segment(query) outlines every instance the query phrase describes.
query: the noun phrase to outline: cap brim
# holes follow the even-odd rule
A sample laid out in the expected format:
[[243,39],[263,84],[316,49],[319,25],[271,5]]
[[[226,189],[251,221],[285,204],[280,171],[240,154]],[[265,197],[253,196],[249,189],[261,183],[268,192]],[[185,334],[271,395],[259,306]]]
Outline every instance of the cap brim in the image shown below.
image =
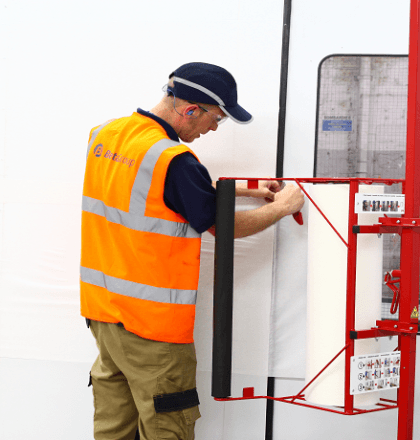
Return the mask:
[[223,106],[219,106],[225,114],[226,114],[235,122],[241,124],[247,124],[253,121],[253,116],[238,104],[239,105],[237,105],[233,107]]

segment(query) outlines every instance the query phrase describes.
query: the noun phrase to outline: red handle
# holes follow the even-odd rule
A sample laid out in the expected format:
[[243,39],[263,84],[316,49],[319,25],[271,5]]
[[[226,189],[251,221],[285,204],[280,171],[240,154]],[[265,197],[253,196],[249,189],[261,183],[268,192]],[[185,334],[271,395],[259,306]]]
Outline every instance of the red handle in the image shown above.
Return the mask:
[[299,225],[303,225],[303,217],[301,212],[300,211],[295,213],[294,212],[293,217],[295,220]]

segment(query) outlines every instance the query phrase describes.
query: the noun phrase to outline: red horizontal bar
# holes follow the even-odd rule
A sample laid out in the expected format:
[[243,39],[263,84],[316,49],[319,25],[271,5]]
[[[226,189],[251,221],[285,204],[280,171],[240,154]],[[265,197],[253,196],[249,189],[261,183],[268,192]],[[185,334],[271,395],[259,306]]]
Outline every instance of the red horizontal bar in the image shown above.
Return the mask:
[[293,181],[298,181],[304,183],[348,183],[358,181],[356,182],[367,184],[380,183],[384,183],[388,185],[399,183],[405,183],[405,179],[398,179],[366,178],[268,178],[264,177],[260,178],[250,177],[220,177],[219,180],[262,180]]
[[358,335],[354,339],[358,340],[365,339],[376,338],[390,336],[397,334],[398,333],[393,330],[392,331],[386,330],[382,330],[377,328],[373,328],[369,330],[357,330],[353,332],[357,334]]
[[357,230],[359,231],[356,233],[373,233],[377,234],[390,233],[397,233],[401,234],[402,230],[402,226],[374,225],[357,225]]
[[416,228],[420,227],[420,219],[418,218],[408,218],[402,217],[398,218],[382,217],[377,220],[383,225],[386,226],[407,227]]
[[352,330],[352,334],[353,333],[357,334],[352,339],[360,340],[361,339],[366,339],[384,337],[393,335],[406,334],[417,334],[418,330],[418,325],[410,323],[404,323],[399,321],[389,320],[383,321],[377,321],[377,328],[373,328],[366,330]]
[[352,412],[345,412],[343,407],[343,410],[335,409],[308,403],[297,402],[296,399],[303,400],[304,402],[304,397],[300,395],[295,396],[279,397],[264,396],[260,396],[233,398],[214,398],[214,400],[219,401],[230,401],[247,400],[264,399],[302,406],[314,409],[345,415],[356,415],[398,408],[397,402],[384,399],[380,399],[385,402],[391,402],[395,405],[388,405],[383,403],[379,403],[375,406],[380,406],[380,408],[362,409],[354,408]]
[[[411,228],[412,229],[416,229],[420,228],[420,219],[415,219],[393,218],[391,223],[387,221],[385,224],[369,225],[357,225],[357,233],[374,233],[378,234],[387,233],[396,233],[401,234],[403,229]],[[417,224],[412,224],[414,220]],[[392,219],[387,218],[388,221]]]
[[400,334],[402,333],[407,334],[417,334],[418,330],[418,326],[417,324],[401,322],[402,321],[385,320],[380,321],[376,321],[379,330],[389,331]]

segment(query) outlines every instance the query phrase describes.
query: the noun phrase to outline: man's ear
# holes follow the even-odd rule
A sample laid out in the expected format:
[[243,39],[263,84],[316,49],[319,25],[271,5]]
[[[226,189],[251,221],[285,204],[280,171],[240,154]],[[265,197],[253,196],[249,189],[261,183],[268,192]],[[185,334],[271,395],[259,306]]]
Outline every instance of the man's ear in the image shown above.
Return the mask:
[[195,118],[198,116],[197,109],[198,111],[198,106],[194,104],[192,104],[184,108],[184,116],[191,118]]

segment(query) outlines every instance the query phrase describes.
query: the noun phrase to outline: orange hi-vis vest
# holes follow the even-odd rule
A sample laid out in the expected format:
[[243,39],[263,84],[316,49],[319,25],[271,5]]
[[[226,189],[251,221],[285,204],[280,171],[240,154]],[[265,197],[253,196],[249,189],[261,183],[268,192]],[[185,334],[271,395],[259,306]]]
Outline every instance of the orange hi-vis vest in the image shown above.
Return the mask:
[[82,203],[81,296],[81,313],[83,317],[98,321],[123,324],[125,329],[147,339],[176,343],[192,343],[198,282],[201,235],[194,230],[184,218],[167,207],[164,201],[164,185],[169,164],[174,157],[185,152],[193,153],[188,147],[170,139],[162,126],[152,119],[134,112],[133,115],[108,122],[92,131],[89,142]]

